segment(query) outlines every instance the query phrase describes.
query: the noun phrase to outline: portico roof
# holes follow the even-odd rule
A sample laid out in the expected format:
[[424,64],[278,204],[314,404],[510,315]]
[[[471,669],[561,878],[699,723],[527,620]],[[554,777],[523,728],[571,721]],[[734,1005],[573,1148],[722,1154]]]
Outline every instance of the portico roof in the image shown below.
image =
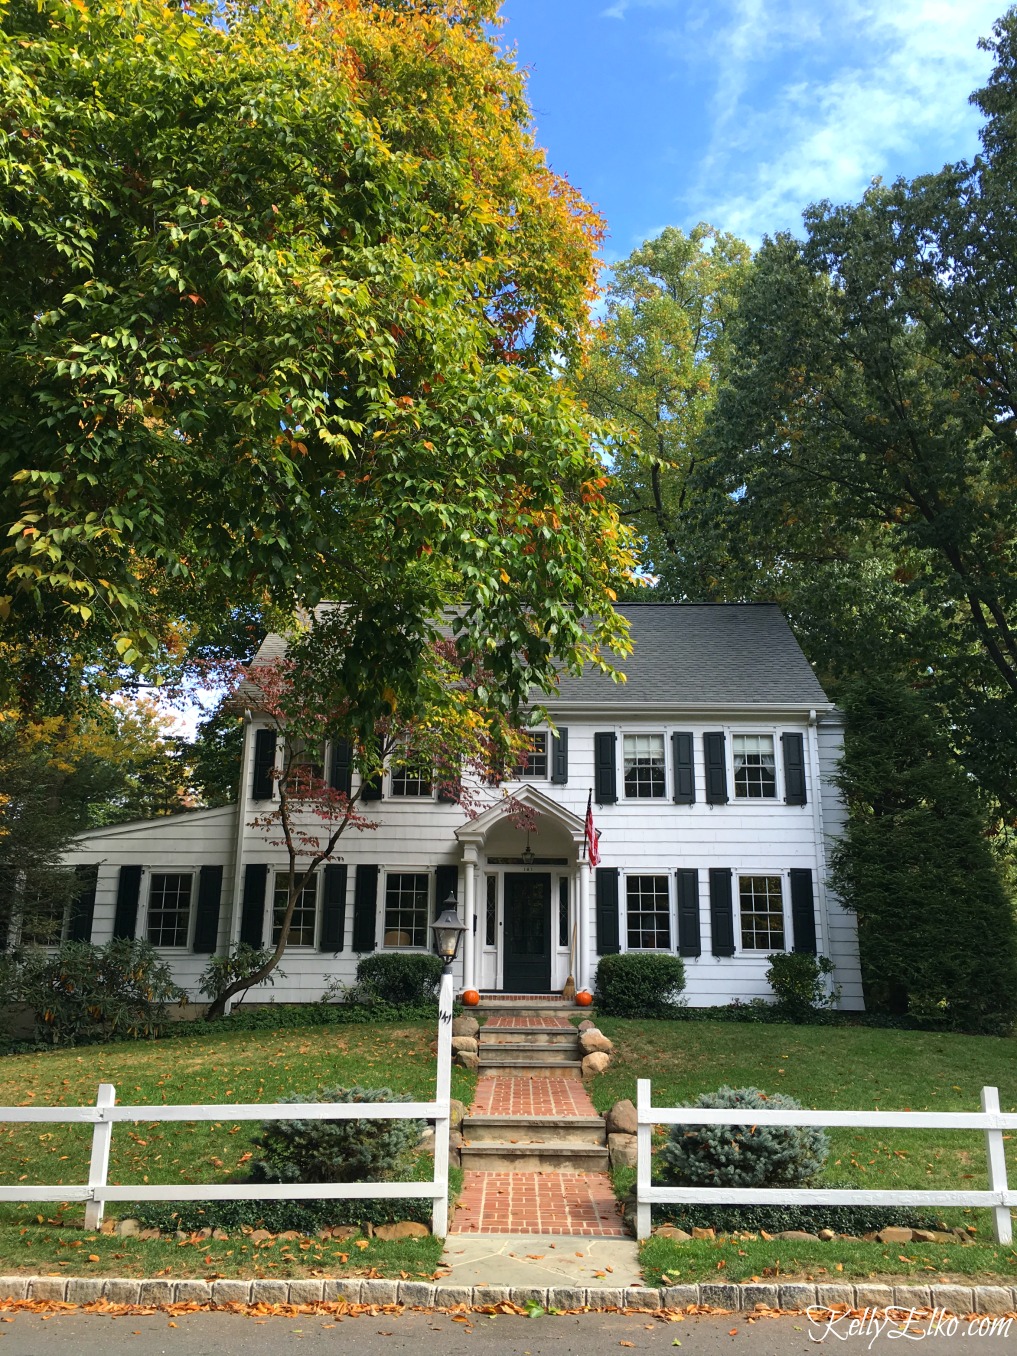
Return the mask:
[[585,835],[585,824],[583,819],[560,805],[537,786],[525,785],[455,830],[455,836],[463,844],[482,845],[493,828],[512,816],[514,805],[522,805],[536,814],[547,817],[561,827],[572,839],[577,848],[582,848]]

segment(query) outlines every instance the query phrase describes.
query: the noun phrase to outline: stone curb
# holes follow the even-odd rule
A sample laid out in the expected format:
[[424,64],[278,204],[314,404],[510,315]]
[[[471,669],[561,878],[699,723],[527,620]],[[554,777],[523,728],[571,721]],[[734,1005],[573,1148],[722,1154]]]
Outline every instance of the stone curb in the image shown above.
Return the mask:
[[460,1286],[396,1280],[271,1280],[131,1279],[94,1277],[0,1276],[0,1299],[82,1304],[103,1300],[117,1304],[159,1307],[187,1302],[214,1306],[266,1304],[314,1305],[321,1302],[435,1308],[484,1308],[506,1302],[521,1307],[535,1303],[549,1309],[601,1309],[622,1308],[641,1311],[707,1306],[732,1311],[751,1311],[760,1305],[770,1310],[800,1311],[811,1306],[908,1310],[938,1308],[959,1315],[1017,1313],[1017,1289],[1001,1286],[842,1284],[739,1284],[705,1283],[653,1288]]

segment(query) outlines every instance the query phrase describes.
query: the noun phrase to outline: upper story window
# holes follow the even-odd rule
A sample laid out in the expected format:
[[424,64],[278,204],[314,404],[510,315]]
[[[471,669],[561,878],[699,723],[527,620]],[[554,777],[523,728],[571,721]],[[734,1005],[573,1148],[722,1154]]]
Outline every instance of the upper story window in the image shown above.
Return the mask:
[[[288,945],[313,947],[315,943],[317,892],[317,876],[312,875],[304,884],[296,901],[288,935]],[[273,945],[278,944],[289,895],[289,875],[279,872],[275,878],[273,905],[273,926],[272,937]]]
[[642,798],[663,797],[665,793],[665,759],[663,734],[626,734],[623,740],[623,750],[625,794],[627,798]]
[[527,732],[530,743],[530,749],[521,761],[513,768],[513,775],[518,778],[546,778],[548,774],[548,736],[546,731]]
[[782,881],[779,875],[753,875],[739,877],[739,896],[742,949],[770,952],[784,950],[784,922]]
[[432,794],[433,776],[432,769],[411,751],[406,751],[400,756],[395,756],[391,764],[391,796],[396,797],[421,797],[430,798]]
[[324,775],[323,748],[308,743],[298,737],[287,740],[285,777],[291,794],[308,794],[321,784]]
[[742,798],[776,798],[776,769],[773,735],[734,735],[732,739],[735,795]]
[[187,946],[192,888],[192,877],[190,873],[153,873],[151,877],[148,903],[147,936],[149,942],[159,947],[182,947]]
[[626,888],[627,945],[629,950],[642,949],[671,950],[669,894],[669,879],[666,875],[660,876],[637,875],[627,877]]

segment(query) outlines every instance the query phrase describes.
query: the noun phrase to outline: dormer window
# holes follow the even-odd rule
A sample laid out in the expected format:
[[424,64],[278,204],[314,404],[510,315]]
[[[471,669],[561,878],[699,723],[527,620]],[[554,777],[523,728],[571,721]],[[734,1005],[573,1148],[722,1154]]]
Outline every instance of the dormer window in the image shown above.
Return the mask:
[[546,779],[548,774],[548,734],[544,731],[530,731],[527,735],[530,745],[529,750],[513,769],[513,774],[515,778]]
[[627,798],[656,798],[665,796],[665,763],[664,738],[662,734],[625,734],[623,742],[624,774],[625,794]]

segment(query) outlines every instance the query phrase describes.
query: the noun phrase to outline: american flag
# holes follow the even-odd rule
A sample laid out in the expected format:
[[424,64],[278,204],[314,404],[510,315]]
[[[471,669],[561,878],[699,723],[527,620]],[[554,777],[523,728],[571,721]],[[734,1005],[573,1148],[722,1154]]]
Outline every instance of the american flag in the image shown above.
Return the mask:
[[592,810],[592,789],[589,794],[585,825],[585,841],[584,846],[588,847],[588,858],[591,866],[596,867],[600,861],[599,848],[600,833],[595,829]]

